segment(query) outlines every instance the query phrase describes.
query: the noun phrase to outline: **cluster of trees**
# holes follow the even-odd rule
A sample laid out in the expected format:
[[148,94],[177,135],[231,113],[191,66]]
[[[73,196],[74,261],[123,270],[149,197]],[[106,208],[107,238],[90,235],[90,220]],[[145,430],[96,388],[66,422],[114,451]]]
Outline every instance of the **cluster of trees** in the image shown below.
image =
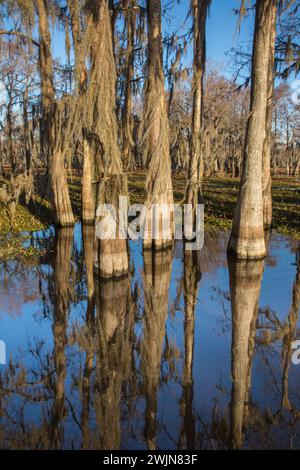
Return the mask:
[[[62,226],[73,225],[74,221],[67,179],[67,169],[78,168],[82,171],[82,221],[94,224],[98,203],[118,204],[118,196],[127,194],[127,173],[140,165],[147,169],[146,188],[146,203],[173,203],[172,168],[185,169],[187,176],[185,201],[195,206],[203,200],[202,191],[203,177],[219,170],[241,178],[241,186],[229,248],[240,258],[259,258],[266,254],[264,230],[272,224],[271,169],[284,165],[288,175],[299,173],[299,105],[289,97],[289,85],[277,85],[276,74],[285,78],[299,70],[298,16],[299,2],[292,0],[241,1],[240,18],[255,11],[255,23],[251,61],[251,85],[244,88],[225,78],[212,67],[206,74],[206,24],[211,0],[191,0],[192,30],[185,34],[162,34],[162,16],[175,6],[172,2],[162,9],[161,0],[119,0],[14,0],[1,1],[1,76],[3,104],[1,142],[1,172],[5,163],[10,163],[12,180],[22,172],[30,178],[38,166],[46,168],[47,185],[53,204],[56,222]],[[103,275],[123,274],[128,268],[125,240],[115,240],[99,244],[99,267]],[[52,23],[59,23],[65,33],[66,63],[62,64],[53,58]],[[193,63],[191,71],[184,68],[184,55],[189,45],[188,37],[193,37]],[[161,248],[166,241],[155,240],[155,248]],[[144,245],[153,246],[150,238]]]
[[[204,130],[203,137],[204,175],[208,177],[214,175],[225,175],[231,177],[239,177],[241,173],[244,141],[250,98],[249,86],[239,88],[233,80],[226,79],[218,70],[215,64],[208,63],[206,72],[204,96]],[[272,120],[271,163],[271,174],[299,178],[299,106],[293,98],[293,91],[289,83],[280,83],[274,91]],[[185,88],[183,83],[174,93],[169,115],[171,144],[171,160],[173,169],[182,172],[187,168],[189,157],[190,127],[190,115],[191,101],[189,89]]]

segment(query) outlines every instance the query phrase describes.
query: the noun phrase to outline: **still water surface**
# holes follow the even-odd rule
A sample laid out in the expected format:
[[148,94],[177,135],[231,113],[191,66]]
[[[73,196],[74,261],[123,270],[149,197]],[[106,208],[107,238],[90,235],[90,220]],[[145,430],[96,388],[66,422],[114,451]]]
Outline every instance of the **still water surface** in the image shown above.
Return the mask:
[[276,234],[271,237],[268,257],[265,261],[249,262],[227,262],[226,249],[228,234],[222,232],[206,236],[205,246],[200,255],[184,254],[182,243],[177,243],[174,250],[157,253],[143,252],[141,243],[130,242],[130,275],[118,281],[101,281],[93,274],[93,234],[91,228],[83,228],[79,224],[73,229],[37,233],[31,243],[51,249],[48,254],[29,262],[12,261],[0,263],[0,340],[5,341],[7,349],[7,364],[0,366],[0,448],[41,449],[163,449],[300,448],[300,365],[293,365],[291,343],[299,338],[300,274],[299,242]]

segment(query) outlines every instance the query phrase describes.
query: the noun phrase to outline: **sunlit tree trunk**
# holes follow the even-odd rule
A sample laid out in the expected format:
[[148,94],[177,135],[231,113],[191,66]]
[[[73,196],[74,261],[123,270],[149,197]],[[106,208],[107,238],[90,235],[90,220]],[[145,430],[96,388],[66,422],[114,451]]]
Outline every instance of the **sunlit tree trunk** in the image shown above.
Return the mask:
[[96,240],[94,258],[94,266],[100,277],[110,278],[125,275],[128,271],[128,264],[127,241],[120,233],[119,206],[119,196],[128,197],[127,178],[123,173],[120,149],[118,145],[118,129],[115,109],[116,103],[116,67],[113,49],[111,17],[107,0],[89,2],[89,10],[88,27],[85,37],[85,48],[89,51],[92,61],[89,84],[85,93],[82,109],[85,132],[87,133],[89,145],[95,152],[95,165],[98,177],[98,194],[96,200],[96,216],[95,223],[98,228],[100,222],[104,218],[103,212],[99,215],[105,204],[112,206],[115,210],[116,216],[116,232],[105,240],[96,229]]
[[193,33],[194,39],[193,85],[193,105],[192,122],[191,149],[188,173],[188,185],[186,195],[186,203],[194,206],[200,203],[202,198],[202,181],[204,173],[204,165],[202,148],[203,144],[203,89],[205,68],[206,56],[206,20],[209,7],[211,0],[193,0],[192,4],[194,19]]
[[32,162],[32,156],[31,154],[32,150],[30,142],[30,132],[29,128],[28,111],[28,87],[25,88],[23,99],[23,125],[25,154],[25,164],[26,172],[28,176],[31,174]]
[[136,15],[134,10],[135,2],[136,1],[128,0],[125,4],[125,19],[127,27],[127,40],[126,61],[125,84],[125,89],[124,104],[122,112],[122,158],[125,171],[126,170],[132,170],[133,166],[133,149],[134,145],[133,136],[132,113],[132,82],[134,71],[134,51],[135,25]]
[[7,87],[8,100],[7,105],[6,116],[7,126],[8,148],[9,158],[11,166],[12,173],[11,174],[13,178],[16,174],[17,168],[16,156],[15,153],[13,133],[13,88],[12,81]]
[[92,224],[95,222],[96,208],[96,185],[95,152],[94,147],[92,142],[88,138],[84,132],[83,139],[83,165],[82,188],[82,220],[84,224]]
[[[146,204],[148,208],[147,221],[145,233],[144,246],[149,247],[161,248],[171,244],[173,235],[172,214],[170,214],[169,235],[167,229],[163,237],[161,227],[163,218],[159,213],[153,214],[151,210],[151,204],[160,204],[173,205],[173,193],[171,175],[171,162],[169,150],[169,134],[167,108],[164,85],[162,45],[161,12],[161,0],[147,0],[148,40],[148,75],[145,87],[144,118],[143,127],[143,144],[145,165],[147,169],[146,188],[147,195]],[[153,239],[153,233],[156,229],[156,239]]]
[[266,248],[264,238],[262,183],[263,146],[265,137],[268,84],[270,29],[274,0],[257,0],[256,5],[256,13],[253,49],[250,113],[247,124],[243,161],[243,168],[238,201],[236,207],[229,247],[229,251],[235,254],[240,259],[256,259],[266,257]]
[[264,143],[263,148],[263,204],[264,226],[265,229],[270,229],[272,224],[272,207],[271,174],[271,157],[272,135],[272,124],[273,102],[274,89],[275,71],[275,50],[276,28],[277,7],[275,1],[274,3],[271,15],[269,37],[269,56],[268,79],[267,104],[266,119],[266,126]]
[[55,116],[56,110],[55,93],[53,81],[53,63],[51,49],[51,38],[48,21],[48,4],[47,0],[37,0],[36,4],[38,13],[40,46],[39,47],[39,67],[41,79],[42,120],[42,148],[47,158],[50,180],[50,184],[54,207],[55,219],[56,223],[62,226],[74,225],[74,219],[70,199],[64,160],[63,152],[58,150],[59,146],[55,136]]
[[[83,163],[82,186],[82,208],[82,220],[84,224],[93,224],[95,220],[95,216],[96,204],[95,200],[96,196],[96,188],[95,184],[96,178],[95,155],[95,149],[92,141],[89,137],[89,133],[87,129],[83,129],[82,137],[83,147]],[[68,0],[68,4],[70,15],[70,20],[73,40],[75,61],[75,75],[76,79],[78,96],[84,105],[87,82],[87,75],[88,75],[84,58],[83,47],[83,36],[80,21],[80,8],[78,0]],[[91,20],[86,24],[88,29],[91,25]]]

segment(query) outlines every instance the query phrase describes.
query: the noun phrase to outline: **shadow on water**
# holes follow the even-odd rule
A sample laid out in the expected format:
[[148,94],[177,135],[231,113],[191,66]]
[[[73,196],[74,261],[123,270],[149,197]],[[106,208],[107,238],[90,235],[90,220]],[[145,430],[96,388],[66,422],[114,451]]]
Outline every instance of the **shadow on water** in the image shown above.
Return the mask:
[[92,227],[82,227],[78,224],[74,229],[62,229],[37,235],[32,243],[50,248],[49,254],[32,263],[13,261],[2,263],[0,274],[0,339],[5,342],[8,355],[7,364],[0,367],[0,449],[11,449],[160,449],[299,448],[300,396],[298,389],[299,367],[294,362],[293,341],[300,339],[299,318],[300,296],[300,259],[298,242],[273,233],[269,243],[269,256],[265,261],[239,262],[226,257],[227,233],[207,236],[202,252],[187,252],[179,241],[174,248],[160,252],[143,251],[141,243],[130,242],[130,269],[128,275],[119,279],[100,280],[94,269],[94,231]]

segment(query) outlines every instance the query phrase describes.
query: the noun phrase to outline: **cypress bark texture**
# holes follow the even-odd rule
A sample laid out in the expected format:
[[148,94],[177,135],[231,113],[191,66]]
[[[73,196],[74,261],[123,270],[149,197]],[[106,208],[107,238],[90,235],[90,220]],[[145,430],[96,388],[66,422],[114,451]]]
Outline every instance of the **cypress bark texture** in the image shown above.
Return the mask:
[[241,259],[255,259],[264,258],[266,254],[266,248],[264,238],[263,202],[262,189],[263,146],[265,137],[268,84],[270,29],[274,0],[257,0],[256,5],[256,12],[253,48],[253,57],[251,79],[251,97],[250,112],[247,125],[243,159],[243,168],[238,201],[236,207],[232,230],[228,250]]
[[84,134],[83,141],[83,165],[82,188],[82,220],[84,224],[94,224],[95,220],[96,204],[96,188],[95,179],[96,175],[95,164],[95,154],[92,142],[89,142],[88,138]]
[[[95,166],[99,181],[98,194],[96,200],[96,214],[98,207],[108,204],[112,205],[118,215],[119,209],[119,196],[127,197],[127,177],[123,173],[120,150],[118,144],[118,130],[115,110],[116,100],[116,68],[113,48],[111,18],[108,0],[92,1],[89,6],[89,13],[88,26],[84,42],[85,54],[92,59],[91,72],[87,89],[82,103],[83,117],[83,126],[88,137],[88,142],[90,149],[95,156]],[[119,236],[120,221],[117,216],[116,239],[96,239],[95,266],[98,271],[99,276],[108,278],[125,275],[128,271],[127,241]],[[97,216],[95,222],[97,226],[101,218]]]
[[50,187],[53,201],[55,221],[59,226],[69,226],[74,224],[74,220],[70,198],[64,161],[64,153],[63,149],[65,144],[61,134],[63,130],[59,121],[58,126],[56,121],[57,115],[57,104],[55,101],[55,92],[53,82],[53,63],[51,49],[51,38],[48,21],[48,4],[47,0],[37,0],[36,4],[38,13],[40,46],[39,47],[39,65],[41,80],[42,118],[42,147],[47,160],[50,178]]
[[27,176],[30,176],[32,171],[32,155],[33,149],[31,143],[32,139],[32,135],[30,131],[29,121],[28,116],[28,87],[25,88],[23,99],[23,125],[24,137],[25,159],[25,164],[26,172]]
[[[93,139],[89,139],[89,131],[83,127],[82,137],[83,147],[83,164],[82,187],[82,220],[84,224],[94,224],[95,220],[96,202],[96,188],[95,184],[96,178],[96,171],[95,160],[96,156],[95,147],[93,144]],[[80,8],[78,0],[68,0],[68,5],[69,9],[75,59],[75,74],[77,86],[77,92],[81,107],[85,105],[88,76],[85,61],[85,50],[83,42],[83,34],[80,22]],[[89,17],[88,28],[93,25],[93,21]]]
[[126,11],[125,18],[127,33],[126,65],[125,80],[125,88],[124,105],[122,111],[122,158],[125,171],[129,171],[133,169],[134,165],[133,152],[134,147],[133,134],[132,111],[132,81],[134,73],[134,53],[135,37],[136,23],[135,0],[126,0],[124,7]]
[[[162,46],[161,11],[161,0],[147,0],[148,40],[148,75],[145,87],[145,94],[143,128],[143,136],[142,141],[145,165],[148,171],[146,182],[146,191],[147,195],[146,202],[148,209],[145,231],[144,247],[162,248],[171,244],[173,236],[173,215],[172,213],[168,224],[169,228],[164,237],[162,232],[163,216],[155,211],[151,211],[151,204],[162,204],[173,205],[173,192],[171,174],[171,162],[169,150],[169,132],[166,99],[164,85]],[[154,231],[157,233],[155,240],[153,236]]]
[[206,58],[206,21],[209,7],[211,0],[193,0],[192,4],[194,19],[193,33],[194,37],[193,83],[193,102],[192,123],[191,144],[190,157],[188,171],[188,184],[185,199],[185,204],[192,204],[193,208],[202,201],[202,181],[204,173],[204,165],[202,148],[203,142],[203,100],[204,92],[203,88]]
[[263,148],[263,205],[264,227],[266,231],[272,227],[272,193],[271,170],[271,158],[272,124],[273,101],[274,91],[275,69],[275,51],[276,29],[277,6],[276,1],[272,7],[271,19],[270,21],[269,56],[268,79],[267,103],[265,136]]

